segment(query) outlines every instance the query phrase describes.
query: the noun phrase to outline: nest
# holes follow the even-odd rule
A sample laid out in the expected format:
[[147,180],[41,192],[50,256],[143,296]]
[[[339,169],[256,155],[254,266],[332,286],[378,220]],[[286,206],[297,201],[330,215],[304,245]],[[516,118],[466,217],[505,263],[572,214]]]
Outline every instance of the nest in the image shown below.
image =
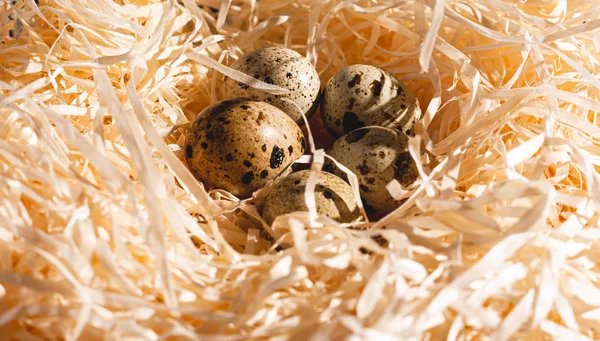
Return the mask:
[[[574,0],[450,0],[384,1],[256,0],[92,0],[0,0],[0,334],[15,340],[443,340],[538,340],[542,339],[583,340],[600,339],[600,270],[599,263],[600,147],[598,120],[600,109],[600,7],[596,1]],[[314,211],[283,216],[267,227],[256,209],[269,186],[245,201],[220,190],[205,191],[181,162],[186,127],[202,108],[218,99],[218,79],[223,75],[249,82],[226,66],[255,47],[288,46],[306,55],[319,71],[323,85],[340,68],[355,63],[373,64],[396,74],[417,95],[425,115],[409,145],[421,179],[408,189],[391,182],[388,190],[405,203],[381,220],[346,226],[315,216]],[[326,157],[316,128],[310,143],[311,155],[302,158],[316,173]],[[252,86],[277,91],[257,81]]]

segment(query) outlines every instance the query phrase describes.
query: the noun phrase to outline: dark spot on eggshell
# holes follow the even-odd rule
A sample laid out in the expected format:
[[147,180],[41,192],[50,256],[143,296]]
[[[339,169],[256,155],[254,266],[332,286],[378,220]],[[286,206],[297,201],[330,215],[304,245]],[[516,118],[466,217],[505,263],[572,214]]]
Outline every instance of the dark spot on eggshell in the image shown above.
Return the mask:
[[243,163],[244,166],[248,167],[248,168],[252,166],[252,163],[248,160],[244,160]]
[[328,190],[325,190],[323,193],[324,197],[327,199],[332,199],[333,197],[332,193]]
[[268,77],[266,77],[264,81],[265,83],[270,84],[274,84],[274,82],[272,78]]
[[260,178],[263,179],[267,177],[268,175],[268,171],[266,170],[262,170],[260,174]]
[[375,97],[379,97],[381,95],[382,87],[383,86],[381,81],[375,80],[371,83],[370,88],[370,89],[372,93]]
[[359,249],[359,252],[361,252],[361,254],[366,255],[372,255],[373,253],[374,252],[370,251],[364,247],[361,246]]
[[266,144],[263,144],[261,148],[263,152],[266,152],[267,148]]
[[238,82],[238,86],[242,89],[247,89],[250,87],[246,84],[241,82]]
[[397,96],[402,94],[403,92],[403,91],[402,87],[399,86],[396,91],[396,94]]
[[347,134],[345,138],[348,143],[353,143],[359,141],[367,135],[369,131],[366,129],[357,129]]
[[188,144],[186,147],[185,151],[186,153],[187,158],[192,158],[193,156],[193,149],[192,145]]
[[293,146],[290,145],[288,148],[289,154],[292,155],[293,151]]
[[341,120],[339,119],[338,119],[335,121],[335,125],[338,126],[342,125],[341,124]]
[[370,190],[368,189],[370,188],[364,185],[360,184],[359,187],[362,192],[364,192],[368,193]]
[[386,154],[385,153],[384,151],[380,151],[379,154],[378,154],[381,159],[384,159]]
[[294,180],[293,184],[294,182],[294,186],[295,185],[301,184],[299,183],[302,181],[298,180]]
[[361,174],[364,175],[368,174],[370,172],[370,168],[367,166],[366,161],[367,160],[363,160],[362,164],[358,165],[357,167]]
[[242,176],[241,181],[244,185],[249,185],[252,181],[254,177],[254,175],[252,171],[248,171],[250,172],[247,172]]
[[395,168],[394,177],[405,187],[410,185],[414,182],[418,175],[417,169],[413,159],[409,152],[404,152],[399,154],[396,160],[395,164]]
[[360,128],[364,126],[364,123],[360,121],[359,117],[353,112],[346,112],[344,113],[342,126],[343,125],[344,132],[347,133],[356,129]]
[[287,80],[288,79],[292,79],[293,78],[293,74],[288,72],[286,75]]
[[222,117],[217,118],[217,121],[223,124],[230,124],[231,122],[230,120],[226,119],[227,118],[220,116]]
[[270,167],[273,169],[279,168],[282,164],[285,158],[285,155],[282,149],[277,146],[274,146],[271,153],[270,162]]
[[247,110],[250,108],[246,105],[241,105],[240,108],[242,108],[243,110]]
[[302,151],[303,152],[305,151],[306,147],[306,143],[304,137],[302,137],[300,143],[301,143]]
[[350,110],[352,110],[355,104],[356,100],[357,99],[353,97],[349,99],[348,105],[347,109]]
[[209,145],[205,142],[202,142],[201,144],[201,148],[206,149],[208,146]]
[[405,104],[401,104],[400,106],[401,110],[405,110],[407,108]]
[[261,125],[264,120],[265,122],[266,117],[262,111],[260,111],[256,120],[256,123],[259,125]]
[[228,153],[225,158],[227,160],[225,161],[231,162],[233,159],[233,157],[231,153]]
[[347,83],[347,84],[349,88],[352,88],[356,85],[360,84],[361,78],[362,77],[358,74],[355,74],[352,80]]
[[208,140],[212,140],[214,136],[212,132],[208,132],[206,135],[206,137]]
[[376,179],[372,177],[367,178],[365,179],[367,184],[374,184],[374,183]]

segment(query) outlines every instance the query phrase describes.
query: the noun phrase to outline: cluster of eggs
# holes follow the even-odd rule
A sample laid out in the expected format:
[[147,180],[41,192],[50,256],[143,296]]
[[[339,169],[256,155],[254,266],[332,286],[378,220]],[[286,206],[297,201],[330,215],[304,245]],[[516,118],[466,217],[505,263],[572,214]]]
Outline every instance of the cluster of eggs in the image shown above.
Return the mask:
[[[393,210],[399,203],[386,191],[386,184],[395,179],[407,187],[419,176],[407,148],[408,136],[414,134],[414,124],[422,116],[416,97],[393,75],[379,68],[368,65],[352,65],[343,69],[331,78],[322,91],[318,73],[306,58],[292,50],[279,47],[269,47],[256,50],[240,57],[231,67],[264,82],[288,89],[287,93],[274,95],[251,87],[228,77],[223,80],[221,89],[224,99],[204,109],[191,124],[186,140],[185,157],[189,168],[195,177],[208,187],[224,189],[239,197],[247,197],[273,179],[304,153],[306,148],[305,139],[299,125],[303,124],[303,114],[308,118],[315,112],[320,103],[323,123],[329,132],[338,138],[328,151],[329,155],[356,174],[360,185],[361,198],[368,213],[378,217]],[[352,222],[360,216],[357,204],[345,173],[332,163],[327,163],[318,177],[315,192],[316,212],[341,222]],[[304,192],[310,171],[302,170],[279,179],[264,200],[262,215],[269,224],[278,216],[296,211],[306,211]]]

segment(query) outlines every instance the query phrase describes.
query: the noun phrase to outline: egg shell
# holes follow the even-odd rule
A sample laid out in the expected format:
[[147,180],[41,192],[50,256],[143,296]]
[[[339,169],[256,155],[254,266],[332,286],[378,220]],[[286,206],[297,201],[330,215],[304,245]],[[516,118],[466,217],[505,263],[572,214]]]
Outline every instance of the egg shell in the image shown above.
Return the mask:
[[267,102],[279,108],[286,113],[299,124],[303,124],[302,116],[295,105],[283,100],[285,98],[290,99],[299,106],[308,119],[315,111],[318,106],[318,98],[320,91],[320,80],[317,72],[309,61],[296,51],[281,47],[266,47],[245,54],[232,64],[230,67],[266,83],[275,85],[291,91],[286,94],[274,95],[251,87],[244,83],[225,77],[222,87],[222,93],[225,98],[246,97]]
[[403,83],[390,73],[374,66],[357,64],[346,67],[333,76],[328,82],[323,92],[321,110],[324,122],[328,129],[338,137],[358,128],[366,126],[380,126],[398,129],[408,135],[414,135],[414,123],[421,118],[422,114],[418,101],[415,96]]
[[[370,126],[355,130],[339,138],[333,145],[328,154],[355,173],[358,179],[361,197],[369,214],[373,217],[380,217],[390,212],[399,206],[400,202],[392,198],[385,186],[394,179],[398,180],[403,186],[408,187],[418,178],[418,172],[416,166],[408,150],[408,137],[402,132],[392,129],[374,126]],[[325,166],[326,170],[331,171],[341,177],[346,178],[345,174],[329,161]]]
[[239,197],[245,197],[274,178],[286,167],[304,153],[305,141],[299,126],[281,110],[267,103],[249,99],[237,98],[218,102],[208,107],[201,112],[190,126],[186,139],[185,155],[188,166],[195,177],[207,186],[224,189]]
[[[344,223],[352,222],[361,216],[350,186],[345,181],[334,175],[326,172],[319,172],[315,192],[316,209],[318,214],[327,216],[339,222]],[[305,201],[305,192],[306,184],[311,170],[304,170],[292,174],[279,180],[270,191],[265,200],[262,214],[264,218],[270,225],[278,216],[298,211],[308,211]]]

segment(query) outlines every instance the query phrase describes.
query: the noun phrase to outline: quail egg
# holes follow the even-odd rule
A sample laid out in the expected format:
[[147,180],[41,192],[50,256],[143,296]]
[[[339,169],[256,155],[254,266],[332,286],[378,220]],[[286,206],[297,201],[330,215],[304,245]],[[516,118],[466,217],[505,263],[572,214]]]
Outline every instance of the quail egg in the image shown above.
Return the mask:
[[[394,179],[398,180],[405,187],[411,185],[418,177],[416,166],[408,150],[408,138],[404,133],[389,128],[370,126],[355,130],[336,140],[328,154],[347,167],[356,174],[358,178],[361,197],[369,214],[375,217],[380,217],[397,208],[400,203],[391,196],[385,186]],[[325,169],[346,179],[345,174],[332,163],[327,163]]]
[[[361,216],[351,188],[345,181],[330,173],[324,172],[319,172],[314,192],[315,193],[316,209],[318,214],[327,216],[339,222],[344,223],[351,222]],[[311,170],[304,170],[292,174],[278,181],[271,190],[265,199],[262,214],[264,219],[270,224],[274,221],[276,217],[289,213],[299,211],[308,211],[305,201],[305,187]]]
[[422,114],[418,101],[412,92],[400,81],[390,73],[374,66],[357,64],[346,67],[333,76],[328,82],[324,90],[322,97],[321,111],[325,125],[336,135],[340,136],[363,126],[380,126],[398,129],[409,135],[414,135],[414,124],[420,118]]
[[320,81],[318,73],[307,59],[297,52],[286,48],[278,47],[266,47],[247,53],[234,62],[230,67],[269,84],[273,84],[289,90],[288,94],[275,95],[253,88],[245,84],[226,77],[223,84],[222,91],[225,98],[242,97],[247,97],[267,102],[277,107],[288,114],[291,118],[299,124],[303,123],[302,116],[295,105],[282,99],[286,98],[291,100],[300,107],[304,114],[309,118],[314,112],[319,104],[317,100],[320,90]]
[[209,187],[221,188],[241,197],[247,196],[276,176],[287,166],[304,153],[305,141],[299,126],[281,110],[267,103],[249,99],[239,98],[221,101],[209,106],[201,112],[191,125],[186,138],[185,155],[188,166],[195,177]]

